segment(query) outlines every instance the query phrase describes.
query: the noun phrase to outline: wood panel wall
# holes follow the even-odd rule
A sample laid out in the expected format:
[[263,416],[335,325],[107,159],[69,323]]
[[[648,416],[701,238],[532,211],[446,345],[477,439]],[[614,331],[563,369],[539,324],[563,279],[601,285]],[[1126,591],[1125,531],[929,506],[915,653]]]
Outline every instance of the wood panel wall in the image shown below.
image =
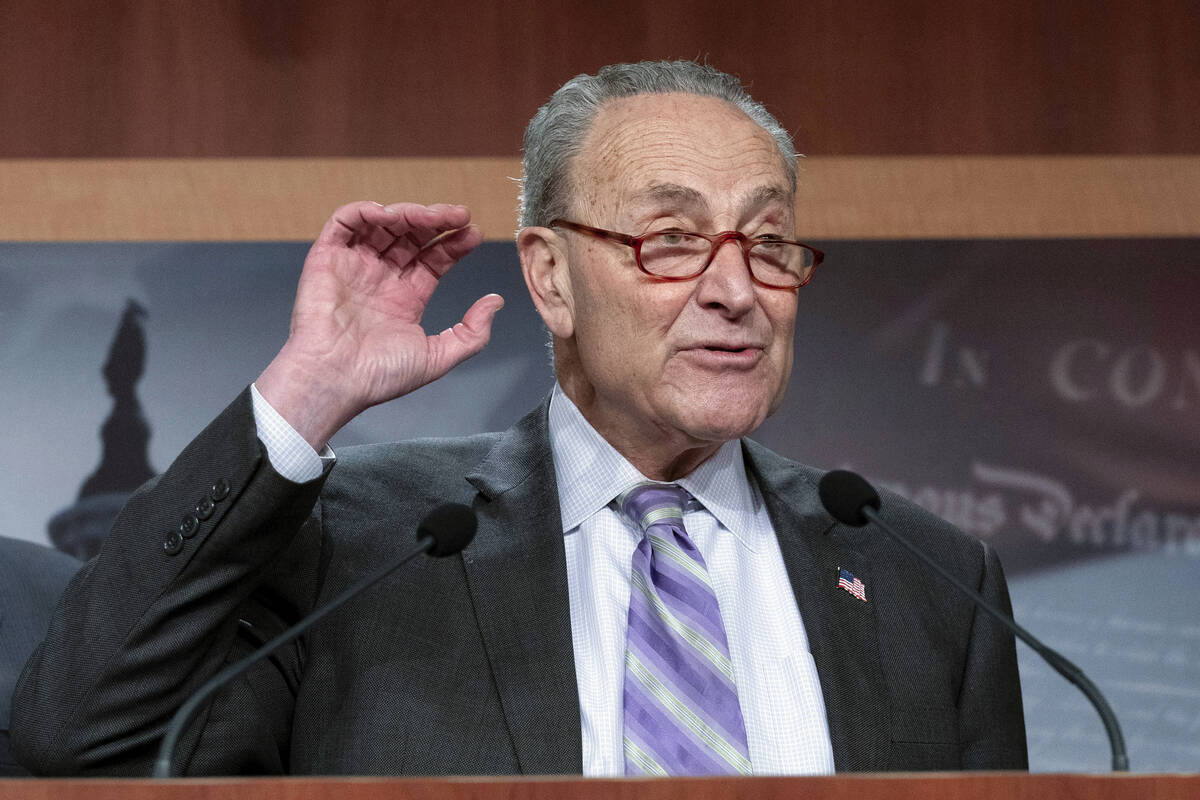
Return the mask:
[[567,77],[621,59],[700,57],[742,77],[796,135],[799,149],[813,155],[1200,154],[1200,0],[808,0],[712,1],[656,0],[556,3],[540,0],[453,3],[419,0],[1,0],[0,16],[0,158],[261,156],[512,157],[519,152],[521,130],[532,112]]
[[[205,240],[312,240],[332,209],[352,199],[466,203],[488,240],[511,240],[516,226],[518,158],[459,158],[455,159],[218,159],[0,160],[0,241]],[[891,157],[814,157],[804,162],[797,202],[798,236],[814,240],[890,238],[1200,237],[1200,156],[937,156]]]

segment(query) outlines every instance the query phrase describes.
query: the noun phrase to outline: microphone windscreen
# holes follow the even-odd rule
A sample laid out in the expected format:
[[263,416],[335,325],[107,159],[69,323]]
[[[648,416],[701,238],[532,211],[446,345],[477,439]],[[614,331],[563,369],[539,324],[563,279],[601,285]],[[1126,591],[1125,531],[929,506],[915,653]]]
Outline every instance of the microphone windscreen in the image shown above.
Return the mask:
[[871,484],[858,474],[847,470],[835,470],[827,473],[821,478],[818,487],[820,499],[827,512],[836,520],[850,526],[859,527],[866,525],[868,521],[862,512],[863,506],[869,506],[876,510],[880,508],[880,497]]
[[475,514],[469,507],[459,504],[445,504],[434,509],[422,520],[417,529],[417,536],[419,540],[426,537],[433,539],[427,550],[430,556],[441,557],[452,555],[464,549],[472,540],[476,532],[477,522]]

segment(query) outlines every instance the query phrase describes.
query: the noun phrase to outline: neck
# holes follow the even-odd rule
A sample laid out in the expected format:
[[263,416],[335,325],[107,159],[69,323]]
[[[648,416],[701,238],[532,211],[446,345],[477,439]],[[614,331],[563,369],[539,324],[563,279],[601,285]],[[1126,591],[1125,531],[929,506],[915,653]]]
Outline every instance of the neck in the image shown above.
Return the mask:
[[621,452],[643,475],[653,480],[670,482],[685,477],[714,455],[720,448],[720,444],[691,449],[678,454],[672,459],[668,460],[649,458],[640,461],[626,452]]

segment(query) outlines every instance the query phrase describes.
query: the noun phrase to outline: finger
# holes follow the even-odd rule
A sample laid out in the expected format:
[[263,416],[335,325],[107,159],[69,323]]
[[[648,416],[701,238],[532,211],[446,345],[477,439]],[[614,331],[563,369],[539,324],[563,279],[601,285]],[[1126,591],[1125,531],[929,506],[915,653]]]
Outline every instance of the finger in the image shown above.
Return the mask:
[[422,287],[431,291],[438,280],[458,261],[469,253],[483,241],[483,235],[477,226],[471,225],[445,233],[422,250],[409,256],[403,246],[394,246],[385,254],[388,259],[400,267],[410,264],[424,268],[411,271],[410,278]]
[[386,227],[400,218],[400,212],[370,201],[358,201],[341,206],[335,210],[325,225],[318,239],[318,243],[345,246],[361,240],[368,240],[372,233]]
[[461,226],[456,224],[461,222],[464,227],[469,220],[469,212],[464,206],[441,204],[426,206],[409,203],[399,203],[387,207],[400,216],[385,229],[389,237],[387,246],[379,248],[378,252],[396,266],[404,268],[417,258],[420,252],[441,237]]
[[418,260],[437,276],[441,276],[452,266],[481,244],[484,238],[482,231],[474,224],[449,232],[426,247],[419,255]]
[[435,204],[427,206],[413,203],[397,203],[385,207],[398,215],[386,225],[387,229],[402,247],[405,242],[411,243],[410,257],[424,248],[431,242],[448,231],[464,227],[470,222],[470,212],[465,206],[446,204]]
[[492,323],[496,314],[505,303],[499,294],[488,294],[476,301],[464,315],[462,321],[430,338],[431,359],[429,381],[435,380],[463,361],[477,353],[485,347],[490,339]]
[[401,204],[405,208],[400,208],[395,205],[366,209],[368,217],[364,221],[364,227],[358,239],[381,256],[386,256],[389,250],[395,248],[399,252],[419,251],[427,232],[422,227],[409,225],[405,220],[405,210],[409,209],[416,220],[431,215],[419,213],[425,207],[414,204]]

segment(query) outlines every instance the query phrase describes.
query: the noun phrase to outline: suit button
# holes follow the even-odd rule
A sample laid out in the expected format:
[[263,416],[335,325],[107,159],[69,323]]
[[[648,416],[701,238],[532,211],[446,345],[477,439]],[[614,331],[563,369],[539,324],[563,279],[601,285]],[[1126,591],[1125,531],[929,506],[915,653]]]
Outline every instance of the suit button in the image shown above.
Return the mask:
[[215,507],[214,501],[207,496],[198,501],[192,513],[201,520],[207,520],[212,514]]
[[180,552],[183,548],[184,540],[180,532],[176,530],[167,534],[163,542],[163,549],[169,555],[174,555]]
[[182,538],[191,538],[197,531],[199,527],[199,520],[197,516],[193,514],[188,514],[183,517],[177,531]]
[[230,491],[230,485],[226,479],[222,478],[216,481],[210,489],[209,494],[210,499],[215,502],[219,502],[227,497]]

